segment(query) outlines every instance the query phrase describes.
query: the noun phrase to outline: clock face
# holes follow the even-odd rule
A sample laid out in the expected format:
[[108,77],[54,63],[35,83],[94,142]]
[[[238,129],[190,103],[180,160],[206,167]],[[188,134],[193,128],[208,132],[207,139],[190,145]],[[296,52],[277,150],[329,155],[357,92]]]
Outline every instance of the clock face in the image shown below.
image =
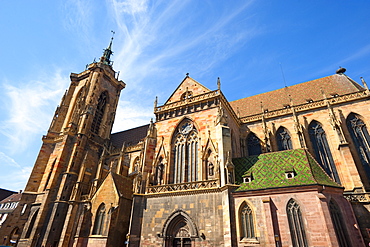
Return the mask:
[[179,129],[180,132],[185,135],[189,133],[192,129],[193,127],[191,123],[189,122],[185,122],[187,123],[182,124]]

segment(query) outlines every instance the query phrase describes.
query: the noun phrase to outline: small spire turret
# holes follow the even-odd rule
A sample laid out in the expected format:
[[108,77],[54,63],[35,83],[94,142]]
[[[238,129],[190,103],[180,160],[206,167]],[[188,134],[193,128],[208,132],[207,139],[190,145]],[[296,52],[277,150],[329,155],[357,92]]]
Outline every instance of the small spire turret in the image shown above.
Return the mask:
[[113,39],[113,35],[116,33],[114,31],[110,31],[112,32],[112,36],[109,46],[105,49],[104,50],[103,55],[100,59],[100,62],[105,64],[108,65],[112,65],[112,63],[110,59],[111,55],[113,54],[112,49],[112,42],[114,38]]

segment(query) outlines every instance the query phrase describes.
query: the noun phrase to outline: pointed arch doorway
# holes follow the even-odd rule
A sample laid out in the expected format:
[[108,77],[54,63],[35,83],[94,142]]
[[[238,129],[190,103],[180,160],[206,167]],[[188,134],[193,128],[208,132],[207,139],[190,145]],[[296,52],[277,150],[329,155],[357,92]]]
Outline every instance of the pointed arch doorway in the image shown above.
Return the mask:
[[198,237],[198,232],[196,227],[194,223],[191,219],[188,214],[181,210],[178,210],[171,215],[167,220],[165,224],[163,229],[164,245],[166,247],[190,247],[194,246],[194,242]]

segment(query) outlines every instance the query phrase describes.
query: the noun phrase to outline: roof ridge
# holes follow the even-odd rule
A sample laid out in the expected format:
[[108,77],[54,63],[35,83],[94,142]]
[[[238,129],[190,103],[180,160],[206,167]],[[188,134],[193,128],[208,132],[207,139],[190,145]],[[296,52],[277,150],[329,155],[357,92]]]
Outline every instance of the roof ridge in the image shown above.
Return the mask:
[[232,101],[230,101],[230,103],[233,102],[237,102],[237,101],[252,97],[256,97],[259,96],[273,92],[280,91],[281,89],[281,91],[295,87],[308,83],[309,83],[324,79],[324,78],[328,78],[337,75],[335,74],[331,75],[322,77],[312,80],[302,82],[288,86],[287,86],[273,90],[265,92],[262,93],[249,96],[239,99]]
[[128,129],[121,131],[113,133],[110,135],[118,134],[124,132],[133,130],[147,126],[151,125],[150,124],[146,124],[141,126],[140,126],[129,129]]
[[[312,175],[317,183],[321,185],[328,185],[333,186],[342,187],[341,185],[336,182],[327,174],[323,168],[316,160],[307,149],[304,149],[306,154],[306,157],[310,166],[310,168]],[[319,180],[321,180],[318,176],[319,174],[315,173],[317,172],[312,169],[314,168],[318,168],[325,177],[327,179],[329,179],[330,183],[334,183],[332,184],[322,184],[325,182],[321,181]]]

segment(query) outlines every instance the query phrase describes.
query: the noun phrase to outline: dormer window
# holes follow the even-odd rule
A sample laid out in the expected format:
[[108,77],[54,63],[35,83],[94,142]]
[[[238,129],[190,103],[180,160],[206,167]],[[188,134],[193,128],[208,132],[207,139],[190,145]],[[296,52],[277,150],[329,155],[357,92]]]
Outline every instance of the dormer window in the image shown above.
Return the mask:
[[297,174],[293,171],[286,171],[285,173],[286,179],[293,179],[296,175]]
[[313,103],[313,100],[311,99],[306,99],[307,103]]
[[253,179],[252,174],[248,174],[250,175],[245,175],[243,178],[243,182],[246,183],[250,183]]
[[285,109],[287,109],[291,107],[291,106],[287,104],[288,105],[283,105]]
[[335,93],[334,93],[330,95],[332,96],[330,97],[334,98],[339,97],[339,94]]

